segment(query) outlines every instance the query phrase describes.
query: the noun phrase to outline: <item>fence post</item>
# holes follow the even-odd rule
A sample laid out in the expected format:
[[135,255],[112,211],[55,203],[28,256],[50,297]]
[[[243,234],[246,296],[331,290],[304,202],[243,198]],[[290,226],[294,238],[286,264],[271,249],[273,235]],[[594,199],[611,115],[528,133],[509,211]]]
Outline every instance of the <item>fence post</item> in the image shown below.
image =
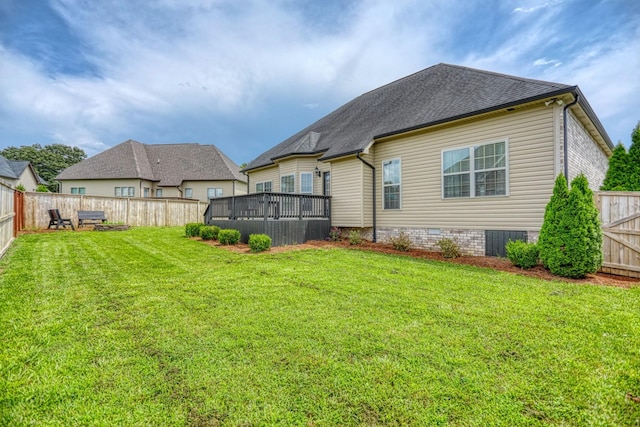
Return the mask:
[[269,213],[270,197],[265,191],[263,194],[263,213],[264,221],[267,222],[268,220]]

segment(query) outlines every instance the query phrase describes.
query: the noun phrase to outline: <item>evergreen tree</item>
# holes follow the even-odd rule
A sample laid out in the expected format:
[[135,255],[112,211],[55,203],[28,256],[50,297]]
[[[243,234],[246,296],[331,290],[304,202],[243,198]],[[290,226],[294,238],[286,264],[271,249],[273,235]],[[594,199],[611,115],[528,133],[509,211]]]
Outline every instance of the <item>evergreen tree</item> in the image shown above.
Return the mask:
[[562,173],[556,179],[553,190],[553,194],[545,209],[544,221],[540,233],[538,241],[538,245],[540,253],[540,258],[544,266],[549,268],[550,259],[556,259],[562,256],[562,243],[559,239],[559,234],[558,230],[560,225],[560,216],[566,206],[569,192],[566,179]]
[[624,191],[628,190],[630,172],[631,170],[629,156],[623,144],[620,141],[616,146],[611,157],[609,159],[608,169],[603,184],[600,189],[604,191]]
[[640,122],[638,122],[631,135],[632,143],[630,147],[628,156],[629,158],[629,176],[627,189],[631,191],[640,191]]
[[588,273],[595,273],[601,265],[603,260],[602,249],[602,232],[600,224],[598,211],[595,205],[592,192],[589,188],[587,178],[581,174],[572,181],[570,191],[564,207],[558,214],[557,240],[553,241],[557,246],[553,248],[552,255],[548,260],[548,267],[553,274],[574,278],[582,278]]

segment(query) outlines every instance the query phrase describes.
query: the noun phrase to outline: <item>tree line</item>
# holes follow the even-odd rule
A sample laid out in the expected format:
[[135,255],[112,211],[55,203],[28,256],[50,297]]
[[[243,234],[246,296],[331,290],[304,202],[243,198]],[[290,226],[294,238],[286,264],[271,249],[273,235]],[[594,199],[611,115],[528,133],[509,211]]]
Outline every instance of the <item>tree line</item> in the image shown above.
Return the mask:
[[609,160],[609,166],[603,184],[600,189],[604,191],[640,191],[640,122],[638,122],[631,135],[632,143],[628,152],[623,144],[620,141],[615,148],[612,155]]

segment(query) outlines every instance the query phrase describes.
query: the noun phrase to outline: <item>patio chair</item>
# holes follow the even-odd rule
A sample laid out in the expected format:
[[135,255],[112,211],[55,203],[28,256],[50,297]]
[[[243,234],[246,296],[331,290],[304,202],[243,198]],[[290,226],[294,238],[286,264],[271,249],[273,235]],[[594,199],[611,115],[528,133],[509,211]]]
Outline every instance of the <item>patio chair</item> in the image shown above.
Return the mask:
[[49,209],[48,211],[50,219],[49,224],[47,228],[50,229],[54,224],[57,231],[61,225],[64,229],[68,225],[74,230],[76,230],[70,218],[62,218],[60,213],[58,209]]

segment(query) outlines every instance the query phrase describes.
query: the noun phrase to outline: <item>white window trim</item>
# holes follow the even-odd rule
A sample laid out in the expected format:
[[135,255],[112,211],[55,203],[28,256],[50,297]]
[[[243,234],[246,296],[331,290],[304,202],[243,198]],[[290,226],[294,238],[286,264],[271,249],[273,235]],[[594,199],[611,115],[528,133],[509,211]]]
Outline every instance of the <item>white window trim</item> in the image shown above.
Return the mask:
[[[382,195],[381,199],[382,210],[391,211],[397,211],[402,210],[402,162],[401,158],[394,158],[382,160],[381,165],[381,190],[382,188],[381,195]],[[384,178],[384,166],[385,162],[393,162],[397,160],[399,163],[400,172],[399,177],[399,183],[396,185],[399,185],[399,208],[385,208],[384,191],[385,187]]]
[[[477,199],[498,198],[508,197],[510,195],[509,168],[509,138],[502,138],[469,145],[448,148],[441,150],[440,172],[441,184],[441,200]],[[486,145],[505,142],[505,168],[500,168],[482,169],[481,172],[486,172],[505,169],[505,195],[475,196],[475,176],[476,172],[480,172],[475,170],[475,148]],[[467,148],[468,148],[470,153],[470,168],[468,172],[470,175],[470,196],[450,197],[445,197],[444,192],[444,172],[443,168],[444,162],[444,153]],[[449,175],[454,175],[453,173]]]
[[[300,172],[299,187],[300,194],[313,194],[314,185],[313,178],[313,172]],[[302,186],[303,182],[302,175],[306,175],[310,176],[311,184],[311,191],[309,192],[303,192]]]
[[280,178],[280,192],[283,192],[284,194],[282,183],[282,179],[286,177],[293,177],[294,182],[293,183],[293,191],[289,194],[291,194],[295,193],[295,174],[288,174],[286,175],[281,175]]
[[[268,192],[272,192],[273,190],[273,184],[272,180],[267,180],[269,181],[264,181],[256,182],[255,187],[256,194],[257,193]],[[264,189],[266,185],[266,184],[270,184],[271,189],[268,191],[267,191]],[[263,186],[263,190],[261,191],[258,190],[258,185],[262,185]]]

